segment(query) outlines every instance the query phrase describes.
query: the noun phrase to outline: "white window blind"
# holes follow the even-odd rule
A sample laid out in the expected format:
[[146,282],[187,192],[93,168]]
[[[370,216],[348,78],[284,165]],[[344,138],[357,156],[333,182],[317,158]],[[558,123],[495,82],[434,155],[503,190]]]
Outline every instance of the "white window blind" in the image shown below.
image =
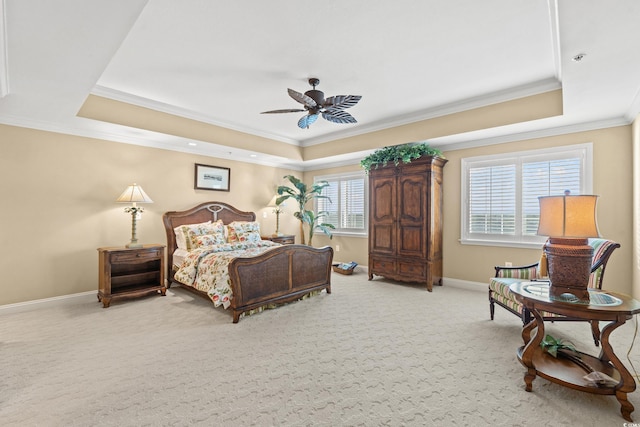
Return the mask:
[[515,199],[516,195],[515,176],[516,171],[514,165],[505,165],[503,166],[493,166],[472,168],[469,172],[469,227],[471,233],[488,234],[508,234],[513,235],[515,231],[515,220],[516,212]]
[[366,202],[367,190],[367,181],[363,171],[362,173],[356,173],[325,176],[319,176],[314,178],[315,182],[324,180],[331,184],[324,189],[322,195],[330,197],[327,199],[316,199],[316,212],[326,211],[329,214],[323,218],[322,222],[330,223],[335,226],[334,234],[357,234],[366,235],[367,229],[367,206]]
[[520,245],[541,244],[547,237],[536,235],[539,218],[539,207],[538,196],[561,195],[567,190],[572,194],[590,194],[592,186],[592,147],[590,143],[570,146],[502,155],[475,157],[462,160],[462,243]]

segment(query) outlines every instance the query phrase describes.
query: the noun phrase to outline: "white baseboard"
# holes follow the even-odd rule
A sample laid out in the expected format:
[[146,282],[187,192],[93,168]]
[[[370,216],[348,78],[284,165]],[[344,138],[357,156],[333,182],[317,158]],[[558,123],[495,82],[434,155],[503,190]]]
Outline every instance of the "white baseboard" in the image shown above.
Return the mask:
[[450,278],[443,277],[443,286],[447,286],[469,290],[481,292],[488,292],[488,282],[486,283],[476,282]]
[[[443,277],[442,280],[443,286],[448,286],[462,289],[475,291],[482,292],[488,292],[488,280],[486,283],[480,282],[469,281],[451,278]],[[368,275],[368,266],[364,265],[359,265],[355,268],[355,272],[362,272]]]
[[97,291],[89,291],[78,293],[54,297],[42,299],[34,300],[11,304],[0,305],[0,312],[4,313],[13,312],[17,312],[30,309],[37,308],[36,306],[46,304],[50,305],[63,304],[69,300],[82,297],[86,297],[90,295],[97,300]]

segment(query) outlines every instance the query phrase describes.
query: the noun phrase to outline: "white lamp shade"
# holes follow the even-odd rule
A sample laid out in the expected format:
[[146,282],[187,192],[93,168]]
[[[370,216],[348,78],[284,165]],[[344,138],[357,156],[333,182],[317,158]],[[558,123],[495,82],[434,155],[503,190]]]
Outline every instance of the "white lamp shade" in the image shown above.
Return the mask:
[[572,196],[555,196],[539,197],[540,211],[540,219],[537,234],[552,237],[587,238],[590,237],[599,237],[599,234],[596,217],[596,205],[598,196],[592,195],[580,195]]
[[140,186],[135,183],[128,186],[124,192],[116,199],[116,202],[125,203],[153,203],[153,201],[144,191]]

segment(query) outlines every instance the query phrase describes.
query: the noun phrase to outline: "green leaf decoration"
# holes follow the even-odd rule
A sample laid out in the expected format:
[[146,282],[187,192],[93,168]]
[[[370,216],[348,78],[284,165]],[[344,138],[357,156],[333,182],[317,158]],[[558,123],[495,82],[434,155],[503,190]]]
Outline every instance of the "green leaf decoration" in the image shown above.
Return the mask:
[[557,339],[552,336],[547,334],[541,342],[540,344],[543,349],[552,356],[558,358],[558,350],[568,350],[574,353],[578,357],[580,357],[574,345],[570,341],[562,339]]
[[409,163],[413,160],[424,156],[443,157],[441,150],[431,147],[425,143],[408,143],[400,145],[384,147],[375,151],[360,162],[361,167],[368,173],[371,169],[385,166],[392,161],[394,165],[398,166],[400,162],[405,163]]

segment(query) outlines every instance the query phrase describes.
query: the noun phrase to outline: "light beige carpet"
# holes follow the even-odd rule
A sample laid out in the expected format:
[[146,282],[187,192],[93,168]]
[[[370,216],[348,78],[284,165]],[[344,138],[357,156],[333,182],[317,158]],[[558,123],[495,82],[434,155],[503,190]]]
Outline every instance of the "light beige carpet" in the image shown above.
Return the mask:
[[[624,426],[616,397],[582,393],[536,378],[532,394],[524,391],[524,369],[514,356],[521,343],[521,325],[516,317],[498,308],[495,322],[489,320],[487,293],[451,287],[435,287],[432,293],[418,287],[377,280],[369,282],[363,272],[351,276],[333,275],[333,294],[326,293],[231,323],[231,315],[181,288],[172,288],[165,297],[156,296],[114,303],[104,310],[94,296],[85,296],[21,311],[0,310],[0,424],[4,426],[162,426],[212,425],[237,426],[542,426]],[[597,354],[586,323],[563,323],[548,328],[556,335],[571,337],[579,349]],[[634,321],[612,333],[613,347],[629,367],[625,357],[634,335]],[[635,391],[629,398],[636,408],[635,419],[640,422],[640,393]],[[635,347],[630,354],[634,364],[640,367],[640,355]]]

